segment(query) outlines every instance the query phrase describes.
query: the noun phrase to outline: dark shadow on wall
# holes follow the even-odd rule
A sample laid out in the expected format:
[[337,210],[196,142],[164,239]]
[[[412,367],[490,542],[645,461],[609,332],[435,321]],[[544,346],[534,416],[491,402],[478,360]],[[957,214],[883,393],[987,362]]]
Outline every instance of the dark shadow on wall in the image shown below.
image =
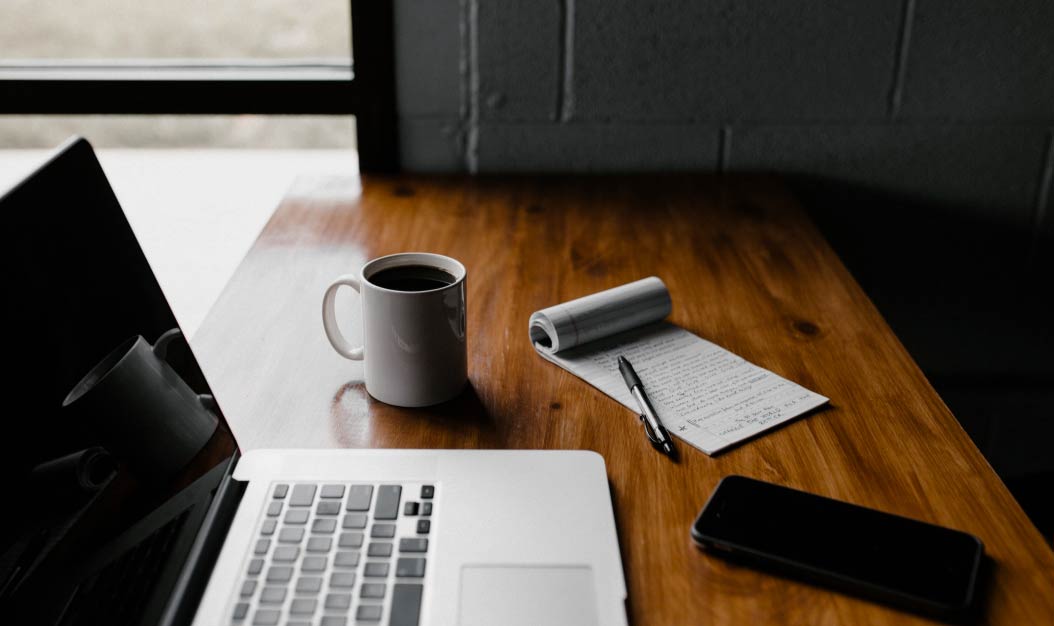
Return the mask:
[[794,188],[816,223],[975,442],[1049,543],[1054,537],[1054,426],[1054,242],[1037,237],[1030,225],[1016,225],[985,217],[981,207],[951,207],[821,179],[792,178]]

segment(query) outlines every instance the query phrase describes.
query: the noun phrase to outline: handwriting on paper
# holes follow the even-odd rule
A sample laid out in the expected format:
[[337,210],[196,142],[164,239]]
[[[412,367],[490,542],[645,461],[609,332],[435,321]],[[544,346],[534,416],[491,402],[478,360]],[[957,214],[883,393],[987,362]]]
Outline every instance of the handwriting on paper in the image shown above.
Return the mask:
[[744,359],[673,324],[662,322],[637,328],[553,355],[542,355],[577,375],[634,411],[638,408],[618,372],[617,359],[621,354],[632,362],[655,407],[668,429],[692,445],[711,454],[826,403],[828,399],[749,362]]

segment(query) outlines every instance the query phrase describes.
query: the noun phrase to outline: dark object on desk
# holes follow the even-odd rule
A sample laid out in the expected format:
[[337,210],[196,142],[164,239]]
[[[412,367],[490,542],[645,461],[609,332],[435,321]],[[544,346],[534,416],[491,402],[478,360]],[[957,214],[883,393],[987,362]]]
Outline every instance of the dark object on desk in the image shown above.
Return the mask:
[[646,435],[654,447],[672,459],[676,459],[676,451],[671,437],[654,410],[640,380],[630,362],[621,355],[618,359],[619,369],[631,393],[637,401],[641,409],[640,419],[644,427]]
[[736,475],[723,478],[691,528],[691,536],[698,545],[744,562],[917,612],[948,619],[961,618],[973,607],[984,553],[983,543],[973,535]]
[[[19,390],[9,398],[5,436],[0,439],[0,473],[7,482],[5,515],[0,518],[0,614],[4,623],[25,625],[90,624],[126,625],[181,623],[166,610],[173,597],[192,609],[197,589],[179,578],[192,564],[207,563],[211,552],[193,543],[223,519],[221,508],[232,489],[221,490],[236,445],[224,427],[212,428],[203,451],[178,460],[184,468],[163,480],[144,463],[124,463],[111,478],[95,447],[101,445],[118,460],[125,460],[124,450],[98,426],[117,410],[112,403],[99,404],[90,419],[69,419],[86,416],[97,386],[70,407],[61,406],[68,393],[107,353],[130,337],[158,337],[178,325],[88,142],[78,139],[67,143],[41,167],[0,198],[0,209],[13,236],[0,249],[0,262],[6,270],[6,342],[10,388]],[[167,368],[190,388],[196,411],[203,401],[210,411],[209,388],[185,342],[171,342],[163,354]],[[159,427],[145,409],[114,422],[140,420],[139,426]],[[121,365],[96,370],[99,384],[105,384]],[[148,435],[153,453],[164,443]],[[205,519],[213,503],[215,514]]]
[[107,449],[142,476],[162,479],[167,478],[186,465],[207,443],[217,427],[218,419],[210,410],[211,395],[198,395],[166,361],[170,345],[183,336],[177,327],[163,333],[152,346],[141,335],[136,334],[124,340],[92,367],[67,395],[62,405],[86,429],[98,435]]
[[15,514],[8,517],[20,518],[23,523],[9,524],[0,555],[0,603],[6,602],[23,581],[32,576],[39,565],[47,560],[51,552],[63,539],[68,531],[75,527],[92,502],[114,477],[116,468],[113,457],[101,447],[92,447],[41,463],[31,471],[28,483],[28,495],[16,499]]
[[102,489],[116,471],[114,458],[104,449],[98,446],[78,451],[40,464],[31,471],[31,484],[34,491],[51,495],[52,503],[66,507],[75,508],[83,504],[93,495]]

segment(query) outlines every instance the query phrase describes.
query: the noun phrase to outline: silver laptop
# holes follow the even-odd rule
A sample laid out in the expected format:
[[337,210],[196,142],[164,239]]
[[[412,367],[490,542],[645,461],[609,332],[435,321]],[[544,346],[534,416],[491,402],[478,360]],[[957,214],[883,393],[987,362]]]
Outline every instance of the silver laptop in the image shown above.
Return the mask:
[[[21,390],[10,414],[18,417],[3,444],[4,472],[17,485],[5,499],[25,506],[8,507],[0,528],[0,601],[19,624],[353,625],[624,625],[626,592],[603,458],[590,451],[352,450],[239,450],[216,402],[205,402],[217,425],[177,468],[160,461],[179,445],[156,441],[167,424],[136,434],[125,428],[128,402],[62,403],[109,352],[138,335],[150,344],[179,327],[87,141],[75,138],[0,200],[14,242],[4,250],[9,286],[10,362],[20,363],[10,388]],[[176,376],[204,400],[212,394],[186,342],[175,341],[164,358]]]

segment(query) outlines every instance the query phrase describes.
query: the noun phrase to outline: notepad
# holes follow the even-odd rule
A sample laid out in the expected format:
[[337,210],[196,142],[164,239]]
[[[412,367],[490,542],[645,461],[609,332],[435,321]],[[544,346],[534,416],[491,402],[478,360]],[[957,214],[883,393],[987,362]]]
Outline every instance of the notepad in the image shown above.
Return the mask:
[[619,372],[616,359],[621,354],[631,361],[659,416],[670,433],[710,455],[788,421],[828,402],[827,398],[749,362],[727,350],[665,320],[672,310],[672,302],[665,284],[655,276],[537,311],[530,317],[529,336],[539,355],[567,370],[635,412],[639,409]]

